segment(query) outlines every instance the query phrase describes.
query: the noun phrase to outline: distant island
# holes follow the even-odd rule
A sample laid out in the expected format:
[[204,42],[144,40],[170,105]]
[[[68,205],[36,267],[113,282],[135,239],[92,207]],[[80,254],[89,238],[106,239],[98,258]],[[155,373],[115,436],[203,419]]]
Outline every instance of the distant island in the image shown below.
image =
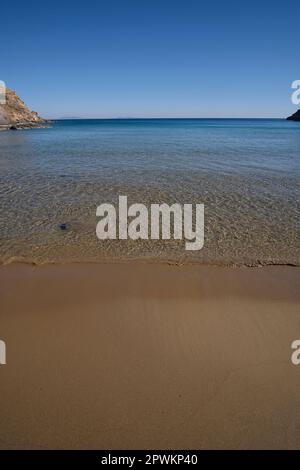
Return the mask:
[[292,115],[287,118],[287,120],[298,121],[300,121],[300,109],[297,111]]
[[6,88],[6,104],[0,104],[0,130],[13,129],[11,130],[26,129],[47,127],[47,121],[42,118],[36,112],[30,111],[23,101],[21,100],[13,90]]

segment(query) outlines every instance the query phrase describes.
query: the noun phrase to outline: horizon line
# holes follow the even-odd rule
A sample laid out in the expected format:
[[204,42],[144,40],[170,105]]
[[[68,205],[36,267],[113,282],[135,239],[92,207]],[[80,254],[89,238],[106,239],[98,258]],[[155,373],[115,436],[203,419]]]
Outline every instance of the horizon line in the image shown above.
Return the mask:
[[44,118],[46,119],[55,121],[74,120],[133,120],[190,120],[235,120],[233,119],[240,120],[263,120],[267,119],[280,120],[285,120],[288,118],[282,117],[272,117],[267,117],[72,117]]

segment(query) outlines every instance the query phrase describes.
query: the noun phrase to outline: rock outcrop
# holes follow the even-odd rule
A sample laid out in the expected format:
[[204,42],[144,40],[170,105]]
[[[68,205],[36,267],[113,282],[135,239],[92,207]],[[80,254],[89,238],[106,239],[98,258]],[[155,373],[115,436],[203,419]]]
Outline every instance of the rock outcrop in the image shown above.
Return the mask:
[[18,129],[35,128],[46,127],[47,122],[38,115],[38,113],[29,110],[25,104],[17,95],[14,91],[7,88],[6,91],[6,100],[5,104],[0,104],[0,129],[12,129],[16,130]]
[[287,120],[298,121],[300,121],[300,109],[297,111],[292,115],[287,118]]

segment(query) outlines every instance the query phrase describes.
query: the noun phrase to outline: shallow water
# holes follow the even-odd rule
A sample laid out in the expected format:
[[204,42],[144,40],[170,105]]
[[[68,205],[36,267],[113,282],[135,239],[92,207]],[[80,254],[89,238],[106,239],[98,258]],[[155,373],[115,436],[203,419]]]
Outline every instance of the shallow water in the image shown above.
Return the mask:
[[[152,120],[112,120],[58,121],[51,128],[0,133],[1,208],[0,225],[1,246],[0,251],[0,262],[23,261],[37,263],[79,261],[97,261],[105,259],[143,259],[230,265],[285,264],[300,264],[300,218],[299,213],[300,167],[300,124],[283,120],[206,120],[202,119]],[[203,250],[188,253],[184,248],[184,243],[176,240],[138,241],[110,240],[98,241],[95,231],[97,222],[96,207],[103,202],[118,202],[118,195],[128,195],[128,203],[205,203],[205,241]],[[59,228],[61,223],[66,223],[66,231]]]

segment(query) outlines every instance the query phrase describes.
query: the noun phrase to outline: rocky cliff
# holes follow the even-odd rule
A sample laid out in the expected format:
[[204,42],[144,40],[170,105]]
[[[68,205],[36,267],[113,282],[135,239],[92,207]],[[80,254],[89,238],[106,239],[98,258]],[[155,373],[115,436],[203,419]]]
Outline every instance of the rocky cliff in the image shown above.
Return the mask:
[[0,129],[19,129],[39,127],[45,127],[46,121],[39,116],[36,112],[29,110],[25,104],[17,95],[14,91],[7,88],[6,91],[6,100],[5,104],[0,104]]
[[298,121],[300,121],[300,109],[297,111],[292,115],[287,118],[287,120]]

